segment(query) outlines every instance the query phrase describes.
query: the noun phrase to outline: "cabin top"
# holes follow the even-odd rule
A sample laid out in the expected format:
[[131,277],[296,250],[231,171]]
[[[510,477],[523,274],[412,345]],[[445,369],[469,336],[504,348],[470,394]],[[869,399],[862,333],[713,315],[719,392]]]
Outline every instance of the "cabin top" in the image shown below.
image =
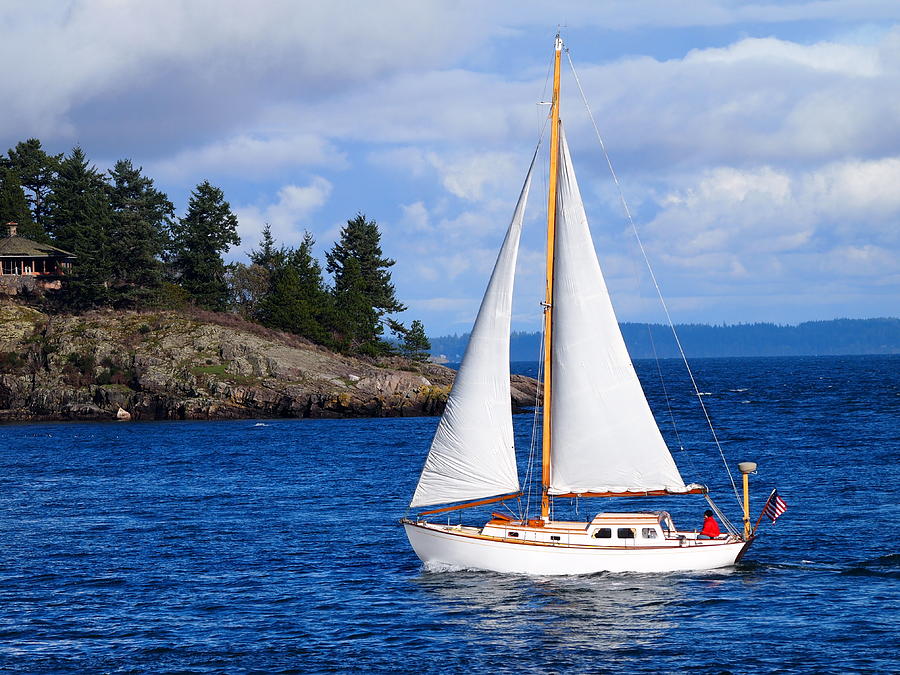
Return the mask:
[[48,244],[37,242],[18,235],[16,223],[7,223],[7,236],[0,239],[0,258],[60,258],[74,260],[76,256],[72,253]]
[[640,522],[645,521],[655,523],[659,522],[659,513],[653,512],[628,512],[630,513],[620,512],[616,513],[610,512],[603,512],[594,517],[592,523],[607,522],[614,522],[635,521]]

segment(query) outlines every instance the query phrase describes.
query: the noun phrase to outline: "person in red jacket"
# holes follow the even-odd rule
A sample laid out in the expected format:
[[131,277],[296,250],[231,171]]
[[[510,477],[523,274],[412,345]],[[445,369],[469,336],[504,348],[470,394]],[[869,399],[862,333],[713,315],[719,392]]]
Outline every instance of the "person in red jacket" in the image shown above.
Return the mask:
[[720,529],[711,510],[706,510],[704,513],[704,520],[702,528],[697,538],[704,537],[712,539],[718,537],[721,533]]

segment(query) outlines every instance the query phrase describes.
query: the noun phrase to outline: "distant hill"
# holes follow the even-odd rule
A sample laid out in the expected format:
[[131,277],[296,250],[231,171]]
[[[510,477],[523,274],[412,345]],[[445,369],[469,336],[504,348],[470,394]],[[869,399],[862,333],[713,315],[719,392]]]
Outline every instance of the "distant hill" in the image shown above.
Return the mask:
[[[870,319],[841,319],[805,322],[795,326],[766,323],[723,325],[689,324],[676,325],[676,330],[687,355],[692,358],[713,357],[888,354],[900,353],[900,318],[874,318]],[[632,358],[670,358],[680,356],[671,330],[666,324],[622,323],[620,327]],[[539,358],[540,333],[514,332],[511,337],[511,361],[533,361]],[[462,359],[469,335],[465,334],[431,338],[431,353],[436,357],[443,354],[451,363]]]

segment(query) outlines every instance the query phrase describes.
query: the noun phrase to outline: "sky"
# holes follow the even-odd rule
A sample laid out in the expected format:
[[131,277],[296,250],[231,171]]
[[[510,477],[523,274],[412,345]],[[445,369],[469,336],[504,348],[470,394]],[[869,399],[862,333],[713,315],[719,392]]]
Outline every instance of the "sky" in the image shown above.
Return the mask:
[[[466,332],[471,325],[549,109],[547,83],[555,33],[560,30],[673,320],[677,323],[797,322],[842,317],[859,318],[900,315],[900,4],[892,0],[816,0],[789,2],[610,0],[599,2],[363,0],[300,1],[182,0],[0,0],[1,53],[8,66],[0,80],[0,151],[33,136],[50,152],[67,154],[77,143],[101,171],[125,157],[141,167],[184,213],[193,188],[205,179],[222,188],[239,221],[240,244],[226,258],[244,262],[267,222],[278,242],[295,246],[309,230],[321,259],[347,220],[361,212],[379,224],[406,322],[420,318],[431,336]],[[601,264],[621,321],[661,321],[665,318],[575,80],[564,57],[561,112]],[[519,259],[513,329],[540,330],[547,168],[534,182]]]

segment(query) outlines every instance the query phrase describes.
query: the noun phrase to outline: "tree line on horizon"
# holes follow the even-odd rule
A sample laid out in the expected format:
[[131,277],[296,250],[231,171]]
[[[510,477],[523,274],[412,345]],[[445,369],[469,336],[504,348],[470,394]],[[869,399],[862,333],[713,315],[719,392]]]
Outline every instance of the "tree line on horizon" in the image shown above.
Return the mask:
[[[0,158],[0,223],[17,222],[19,236],[58,247],[77,256],[74,267],[60,291],[28,299],[50,312],[81,311],[95,308],[136,309],[175,309],[191,306],[217,312],[231,312],[263,326],[295,334],[344,353],[376,357],[400,352],[413,359],[424,360],[430,347],[423,324],[415,319],[408,327],[390,316],[407,308],[398,300],[389,270],[396,262],[382,254],[378,224],[360,213],[342,228],[339,239],[325,255],[329,283],[313,253],[314,239],[308,231],[297,248],[277,245],[267,224],[257,248],[250,253],[250,262],[226,264],[222,255],[232,246],[239,245],[238,221],[221,189],[204,180],[192,190],[185,216],[176,218],[174,205],[130,159],[121,159],[105,174],[90,163],[81,147],[76,146],[67,154],[48,154],[34,137],[18,144]],[[394,336],[393,342],[385,338],[385,329]]]
[[[747,323],[726,325],[690,324],[676,325],[677,333],[688,358],[743,356],[853,355],[860,354],[900,354],[900,318],[873,318],[869,319],[840,319],[804,322],[795,326],[770,323]],[[669,325],[627,322],[619,324],[631,358],[681,358]],[[510,358],[514,361],[536,361],[540,352],[541,333],[535,332],[513,332],[510,341]],[[431,337],[432,355],[443,355],[451,362],[460,361],[470,337],[468,333]]]

